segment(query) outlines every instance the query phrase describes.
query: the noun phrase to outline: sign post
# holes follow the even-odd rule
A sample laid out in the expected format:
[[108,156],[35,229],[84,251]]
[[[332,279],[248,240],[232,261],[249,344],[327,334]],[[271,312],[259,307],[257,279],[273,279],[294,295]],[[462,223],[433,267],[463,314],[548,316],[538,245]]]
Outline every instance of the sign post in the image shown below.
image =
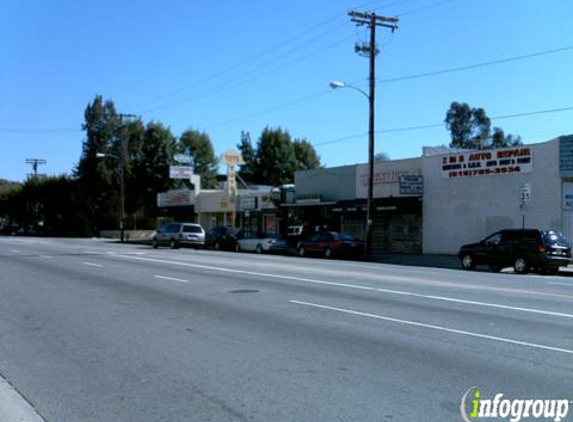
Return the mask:
[[522,211],[522,230],[524,230],[525,226],[525,213],[527,205],[531,202],[531,184],[529,183],[523,183],[520,188],[520,208]]
[[227,165],[227,194],[230,202],[233,203],[232,219],[231,224],[234,228],[235,223],[236,213],[236,205],[234,204],[237,191],[237,185],[235,169],[235,165],[241,165],[245,164],[241,154],[238,153],[234,150],[228,150],[222,154],[220,161],[221,164]]

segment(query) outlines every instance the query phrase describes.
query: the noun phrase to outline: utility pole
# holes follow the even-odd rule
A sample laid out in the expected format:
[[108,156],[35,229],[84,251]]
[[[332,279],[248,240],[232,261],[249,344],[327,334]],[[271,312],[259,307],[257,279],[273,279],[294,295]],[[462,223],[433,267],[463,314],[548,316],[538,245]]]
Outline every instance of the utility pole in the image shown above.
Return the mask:
[[39,177],[38,172],[38,166],[46,164],[48,162],[44,159],[39,159],[36,158],[32,159],[27,159],[25,160],[26,164],[31,164],[33,173],[28,175],[35,178]]
[[398,18],[381,16],[374,13],[351,10],[348,14],[351,18],[358,26],[367,25],[370,31],[370,41],[368,45],[355,44],[355,52],[369,57],[369,128],[368,165],[368,180],[367,209],[365,231],[365,258],[371,259],[372,255],[372,229],[374,212],[373,207],[373,179],[374,175],[375,123],[375,58],[379,51],[376,46],[376,29],[378,26],[388,28],[394,32],[397,28]]
[[124,236],[125,230],[125,176],[126,158],[128,154],[125,128],[123,122],[124,118],[127,119],[137,118],[137,115],[120,113],[118,115],[121,133],[120,136],[121,136],[119,148],[120,150],[118,159],[120,183],[120,219],[119,223],[120,231],[120,242],[123,243],[125,238]]

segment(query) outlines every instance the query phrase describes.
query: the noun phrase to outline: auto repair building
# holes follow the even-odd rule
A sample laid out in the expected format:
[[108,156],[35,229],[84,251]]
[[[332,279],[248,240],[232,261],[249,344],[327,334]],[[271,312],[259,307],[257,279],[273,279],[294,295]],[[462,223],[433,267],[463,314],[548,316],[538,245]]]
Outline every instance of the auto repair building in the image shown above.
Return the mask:
[[[373,251],[381,253],[393,252],[443,254],[456,254],[461,244],[478,241],[498,229],[527,227],[562,231],[569,239],[573,239],[573,134],[546,142],[493,150],[466,151],[441,148],[424,148],[422,157],[404,160],[380,161],[375,162],[374,181]],[[365,219],[365,202],[368,176],[366,164],[298,172],[295,176],[296,198],[293,208],[304,208],[306,215],[320,215],[332,224],[332,229],[343,229],[361,237]]]

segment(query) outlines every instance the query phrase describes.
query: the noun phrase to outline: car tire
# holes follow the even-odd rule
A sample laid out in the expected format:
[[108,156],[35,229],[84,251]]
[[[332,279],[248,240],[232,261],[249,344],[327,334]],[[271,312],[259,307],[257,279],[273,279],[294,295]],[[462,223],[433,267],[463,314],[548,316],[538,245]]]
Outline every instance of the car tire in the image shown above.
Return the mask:
[[256,247],[255,252],[258,254],[262,254],[263,252],[262,247],[259,243]]
[[461,264],[463,268],[467,270],[471,270],[475,269],[476,265],[475,259],[474,259],[473,255],[469,254],[464,254],[461,258]]
[[178,243],[175,239],[171,239],[170,244],[171,249],[177,249],[179,247]]
[[502,266],[498,265],[489,265],[490,270],[493,272],[502,272],[500,271],[504,268]]
[[526,259],[522,257],[517,257],[514,262],[513,268],[514,267],[515,274],[526,274],[528,271],[528,265]]
[[236,243],[235,246],[235,252],[241,252],[241,247],[239,243]]
[[542,269],[541,274],[553,276],[557,275],[559,272],[559,268],[558,268],[547,267]]
[[332,250],[330,247],[326,247],[324,251],[324,256],[327,260],[328,259],[332,258],[333,251]]
[[159,245],[159,243],[157,239],[155,237],[152,242],[152,247],[155,249],[157,249]]
[[218,251],[219,249],[220,251],[221,247],[220,242],[216,241],[214,244],[214,249]]
[[306,251],[304,247],[305,246],[300,246],[298,249],[298,255],[302,257],[304,257],[306,255]]

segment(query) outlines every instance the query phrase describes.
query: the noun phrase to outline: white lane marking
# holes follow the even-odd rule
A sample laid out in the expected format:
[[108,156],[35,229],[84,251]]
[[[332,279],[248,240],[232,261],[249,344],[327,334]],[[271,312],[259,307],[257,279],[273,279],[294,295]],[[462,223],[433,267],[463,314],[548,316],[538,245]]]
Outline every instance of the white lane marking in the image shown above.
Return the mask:
[[547,284],[557,285],[568,286],[573,286],[573,283],[556,282],[547,282]]
[[383,289],[379,288],[327,281],[323,280],[311,279],[273,274],[232,269],[173,261],[122,255],[116,256],[138,260],[183,266],[210,270],[230,273],[251,275],[269,278],[292,280],[308,283],[355,289],[402,296],[421,298],[440,301],[493,308],[537,314],[553,316],[573,319],[573,314],[562,313],[536,309],[517,307],[506,305],[467,300],[449,297],[426,295],[415,293],[396,290]]
[[47,259],[53,259],[53,256],[47,255],[40,255],[40,257]]
[[158,275],[154,275],[154,278],[165,280],[174,281],[184,283],[188,283],[191,281],[176,278],[164,276]]
[[10,249],[10,252],[15,253],[19,253],[20,251],[16,249]]
[[550,346],[494,336],[466,331],[434,325],[405,320],[373,314],[357,311],[313,303],[294,300],[288,301],[294,304],[322,309],[334,311],[359,316],[367,317],[401,324],[430,329],[456,334],[507,343],[522,346],[557,352],[569,354],[573,354],[573,350],[566,349]]
[[84,254],[95,255],[102,255],[102,253],[93,251],[83,251]]
[[87,262],[83,262],[84,265],[96,267],[104,267],[103,265],[95,263]]

